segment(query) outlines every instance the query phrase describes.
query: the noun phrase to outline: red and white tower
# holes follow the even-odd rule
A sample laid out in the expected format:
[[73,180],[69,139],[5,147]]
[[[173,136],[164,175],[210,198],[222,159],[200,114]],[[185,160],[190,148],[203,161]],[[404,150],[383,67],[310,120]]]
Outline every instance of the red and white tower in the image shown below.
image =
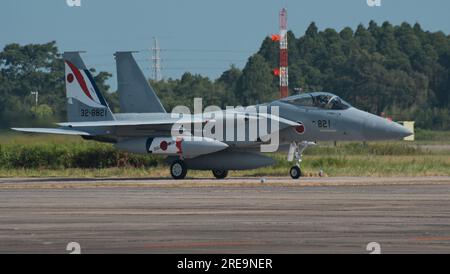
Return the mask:
[[289,96],[289,89],[288,84],[289,86],[288,67],[288,53],[287,20],[287,10],[284,8],[280,11],[279,16],[280,32],[279,37],[280,45],[279,68],[279,75],[280,97],[283,98]]

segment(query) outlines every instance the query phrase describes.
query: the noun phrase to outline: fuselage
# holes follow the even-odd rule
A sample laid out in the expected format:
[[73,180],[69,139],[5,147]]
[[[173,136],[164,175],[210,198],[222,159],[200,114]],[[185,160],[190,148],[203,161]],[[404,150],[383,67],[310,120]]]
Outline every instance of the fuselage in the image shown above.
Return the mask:
[[[268,104],[254,106],[238,111],[228,111],[224,110],[193,115],[184,113],[180,118],[192,117],[193,121],[198,116],[207,117],[214,121],[214,131],[222,128],[221,135],[218,131],[212,138],[220,140],[231,147],[240,148],[259,146],[263,141],[258,139],[262,136],[259,124],[262,120],[258,124],[258,136],[250,136],[251,126],[251,121],[245,118],[249,109],[255,109],[259,112],[263,108],[273,112],[273,107],[277,107],[277,115],[284,119],[298,123],[300,126],[290,126],[279,122],[279,146],[294,142],[309,141],[372,141],[401,139],[412,134],[410,131],[399,124],[353,107],[333,94],[319,92],[321,93],[308,93],[289,97],[274,101]],[[131,138],[153,136],[166,136],[171,128],[156,131],[151,127],[137,131],[132,127],[114,131],[107,130],[107,140],[119,141]],[[163,118],[172,118],[178,115],[177,113],[129,113],[125,114],[115,114],[116,120],[151,120]],[[196,136],[205,136],[207,129],[207,124],[195,126],[185,126],[180,130],[187,131]],[[239,135],[239,130],[243,130],[244,134]],[[270,122],[266,121],[270,129]]]

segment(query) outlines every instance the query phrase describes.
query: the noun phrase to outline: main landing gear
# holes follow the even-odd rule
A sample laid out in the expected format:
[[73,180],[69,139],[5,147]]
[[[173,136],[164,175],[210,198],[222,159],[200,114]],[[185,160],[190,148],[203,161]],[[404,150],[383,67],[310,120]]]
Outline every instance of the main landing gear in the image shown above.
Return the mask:
[[170,167],[170,172],[173,179],[177,179],[177,180],[185,178],[187,173],[187,168],[185,163],[181,160],[177,160],[173,162]]
[[316,144],[315,142],[310,142],[304,141],[299,143],[295,142],[292,142],[289,149],[288,157],[288,161],[292,162],[293,161],[295,160],[297,162],[295,166],[291,167],[290,171],[289,173],[292,179],[299,179],[302,175],[301,165],[302,159],[302,155],[305,149]]
[[216,179],[223,179],[227,177],[228,173],[228,171],[226,170],[212,170],[212,172]]
[[[187,167],[184,161],[180,159],[181,160],[177,160],[173,161],[170,167],[170,172],[173,179],[180,180],[185,178],[187,174]],[[226,178],[228,174],[228,170],[212,170],[213,176],[217,179],[222,179]]]

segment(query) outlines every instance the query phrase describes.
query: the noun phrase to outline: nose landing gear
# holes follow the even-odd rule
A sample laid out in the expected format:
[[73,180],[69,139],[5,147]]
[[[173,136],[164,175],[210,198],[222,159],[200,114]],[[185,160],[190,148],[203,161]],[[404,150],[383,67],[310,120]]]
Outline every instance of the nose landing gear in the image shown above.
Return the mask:
[[297,179],[301,177],[302,175],[302,173],[300,167],[296,165],[296,166],[291,167],[290,172],[289,172],[292,179]]
[[316,144],[317,143],[313,142],[304,141],[299,143],[295,142],[291,143],[288,155],[288,161],[292,162],[295,159],[297,162],[295,166],[291,167],[290,171],[289,173],[292,179],[298,179],[302,176],[301,165],[302,159],[302,155],[305,149],[311,146],[315,146]]

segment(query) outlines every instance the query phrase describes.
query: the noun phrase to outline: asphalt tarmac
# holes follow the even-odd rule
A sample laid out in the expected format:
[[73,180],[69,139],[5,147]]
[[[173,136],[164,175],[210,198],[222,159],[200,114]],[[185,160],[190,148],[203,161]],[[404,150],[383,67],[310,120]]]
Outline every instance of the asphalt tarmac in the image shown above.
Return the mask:
[[306,178],[296,181],[286,178],[267,178],[262,184],[260,178],[236,178],[219,181],[208,179],[191,179],[180,181],[161,179],[63,179],[59,178],[41,179],[0,179],[0,253],[70,253],[66,249],[68,242],[78,242],[82,253],[367,253],[367,245],[372,242],[378,243],[382,253],[450,253],[450,177],[340,178]]

